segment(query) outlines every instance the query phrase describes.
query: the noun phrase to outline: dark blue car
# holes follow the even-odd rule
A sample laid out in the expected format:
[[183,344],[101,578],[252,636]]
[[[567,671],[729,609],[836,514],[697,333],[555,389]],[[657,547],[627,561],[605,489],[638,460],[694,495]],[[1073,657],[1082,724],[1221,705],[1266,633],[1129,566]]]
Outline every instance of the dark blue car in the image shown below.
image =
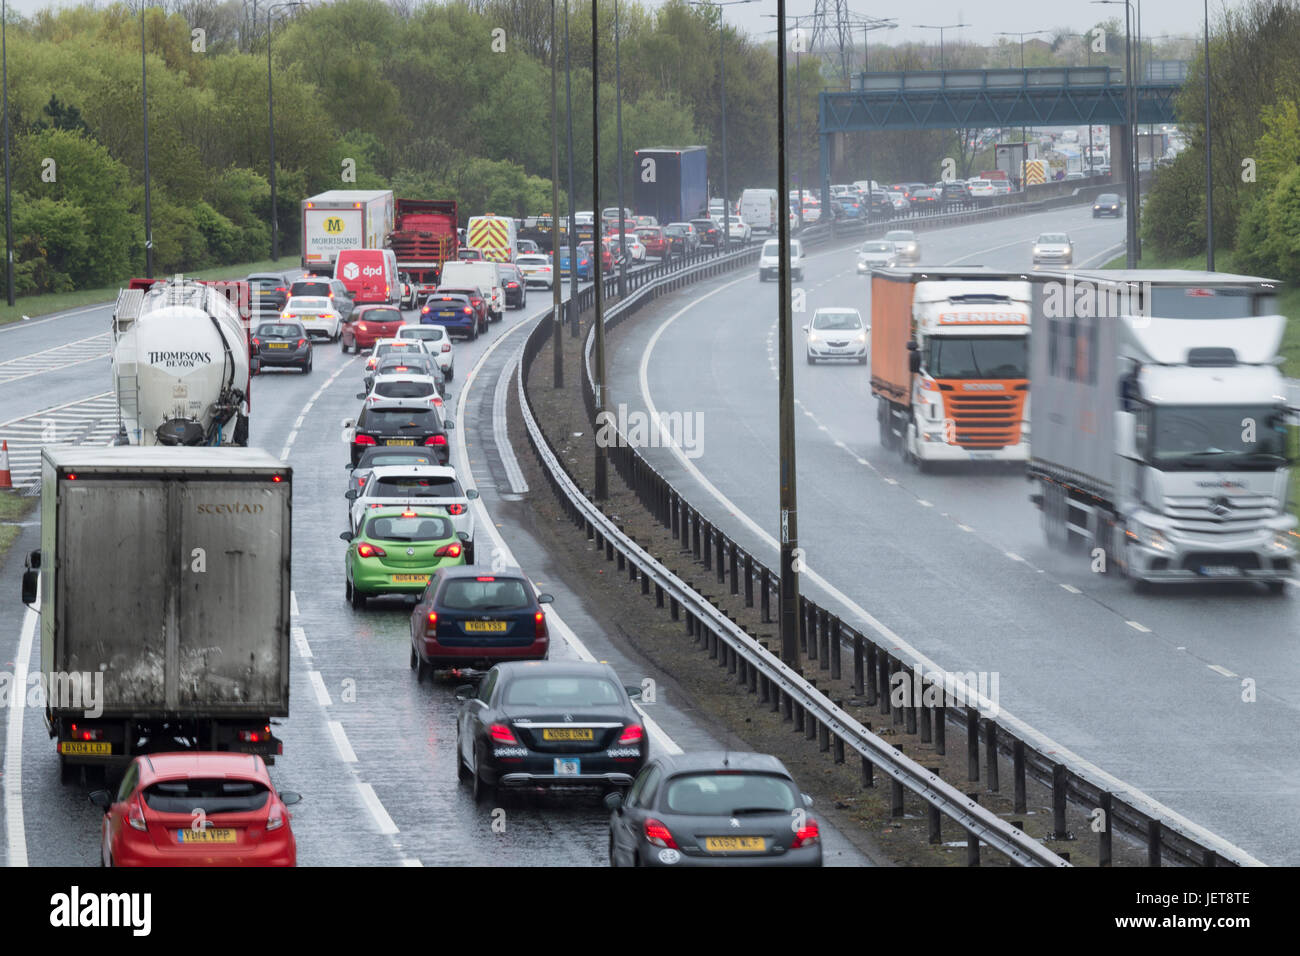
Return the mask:
[[448,335],[456,335],[471,340],[477,338],[479,321],[469,296],[465,294],[447,293],[437,293],[428,297],[420,312],[420,323],[441,325],[447,328]]

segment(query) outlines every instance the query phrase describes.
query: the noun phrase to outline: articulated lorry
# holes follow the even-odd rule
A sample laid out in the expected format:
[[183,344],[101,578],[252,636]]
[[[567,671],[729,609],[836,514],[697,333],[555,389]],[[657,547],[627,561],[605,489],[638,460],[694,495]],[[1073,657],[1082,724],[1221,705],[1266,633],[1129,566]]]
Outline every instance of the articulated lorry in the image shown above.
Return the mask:
[[129,288],[120,291],[112,316],[112,374],[121,423],[117,444],[152,445],[246,445],[248,441],[251,383],[249,287],[247,282],[200,282],[178,275],[170,280],[132,279]]
[[398,270],[409,275],[417,296],[432,294],[437,288],[443,264],[449,261],[456,261],[459,247],[458,234],[458,207],[455,200],[419,200],[398,198],[396,202],[395,225],[387,240],[396,257]]
[[1079,543],[1105,552],[1107,570],[1118,569],[1140,587],[1152,581],[1260,581],[1279,594],[1293,570],[1297,547],[1296,519],[1286,512],[1289,475],[1286,384],[1276,364],[1286,319],[1277,313],[1278,284],[1266,279],[1206,272],[1136,270],[1039,274],[1034,287],[1034,334],[1030,367],[1034,396],[1031,418],[1034,442],[1028,473],[1048,543],[1063,548]]
[[973,267],[952,267],[936,269],[884,269],[873,272],[871,291],[871,386],[876,399],[881,442],[925,472],[936,461],[1023,461],[1028,459],[1028,341],[1031,324],[1031,289],[1028,277]]
[[288,717],[292,469],[263,450],[248,449],[46,446],[41,455],[41,549],[29,553],[22,583],[24,604],[40,603],[41,675],[47,689],[45,714],[49,735],[56,740],[64,783],[75,779],[84,765],[119,769],[139,753],[196,749],[260,754],[270,763],[283,747],[272,731],[272,718]]
[[338,253],[345,249],[381,249],[394,229],[395,204],[392,190],[331,190],[302,201],[302,268],[310,274],[333,276]]

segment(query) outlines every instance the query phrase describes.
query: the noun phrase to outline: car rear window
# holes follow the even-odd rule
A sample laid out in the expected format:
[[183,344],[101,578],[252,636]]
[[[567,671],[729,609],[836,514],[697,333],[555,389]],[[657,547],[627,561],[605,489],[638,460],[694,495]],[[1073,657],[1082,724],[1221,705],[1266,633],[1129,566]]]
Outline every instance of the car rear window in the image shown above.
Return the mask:
[[302,326],[289,323],[284,323],[280,324],[268,324],[259,327],[255,334],[262,337],[287,337],[302,336],[304,331]]
[[433,375],[432,360],[426,355],[421,354],[395,358],[391,358],[380,363],[377,370],[377,374],[387,374],[411,372]]
[[390,476],[378,479],[369,485],[367,491],[369,497],[465,497],[455,477],[441,476],[408,477],[402,476]]
[[684,774],[671,778],[666,785],[663,800],[664,807],[671,812],[690,815],[731,816],[741,811],[755,812],[761,810],[777,813],[789,813],[802,804],[789,780],[772,774],[728,771]]
[[329,283],[323,282],[295,282],[291,287],[291,294],[298,296],[330,296],[331,290]]
[[387,398],[414,398],[425,397],[433,394],[435,390],[432,383],[415,381],[398,381],[396,382],[377,382],[374,387],[375,394]]
[[437,420],[431,409],[416,407],[398,409],[394,408],[368,409],[363,412],[364,421],[359,426],[365,429],[378,430],[386,432],[399,432],[406,426],[406,430],[415,431],[435,429]]
[[322,297],[292,297],[289,307],[302,310],[325,310],[330,308],[330,299]]
[[364,536],[373,539],[390,541],[423,542],[449,539],[455,536],[454,528],[449,519],[435,516],[420,516],[412,517],[390,516],[371,518],[366,524]]
[[390,451],[368,456],[358,467],[370,468],[388,465],[438,465],[430,456],[421,454],[403,454]]
[[446,338],[446,332],[443,326],[431,325],[433,326],[408,326],[399,331],[399,337],[404,339],[423,340],[441,340]]
[[618,705],[623,702],[624,692],[607,679],[595,677],[567,676],[551,677],[529,676],[513,680],[505,690],[503,702],[508,705],[551,707],[572,709]]
[[275,290],[285,285],[282,281],[275,278],[266,277],[264,278],[257,278],[249,280],[251,284],[261,290]]
[[400,322],[404,320],[401,312],[395,309],[371,309],[363,312],[359,317],[365,321],[380,322]]
[[518,579],[493,576],[484,576],[481,580],[477,578],[455,578],[447,582],[438,600],[439,605],[454,610],[517,610],[531,608],[533,602],[522,581]]
[[158,782],[146,788],[143,795],[146,805],[151,809],[164,813],[190,814],[197,808],[207,814],[251,812],[266,806],[269,796],[269,789],[259,781],[191,778],[187,780]]
[[382,356],[396,352],[400,353],[407,352],[419,352],[423,350],[418,342],[408,341],[382,343],[377,346],[376,355]]

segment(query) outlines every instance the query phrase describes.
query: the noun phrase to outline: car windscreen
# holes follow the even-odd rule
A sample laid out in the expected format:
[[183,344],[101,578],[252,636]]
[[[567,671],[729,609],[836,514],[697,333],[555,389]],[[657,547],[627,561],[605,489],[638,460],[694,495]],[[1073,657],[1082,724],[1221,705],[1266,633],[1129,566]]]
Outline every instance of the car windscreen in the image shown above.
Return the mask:
[[764,245],[762,252],[762,256],[775,256],[779,255],[780,245],[779,240],[769,240]]
[[771,774],[727,771],[683,774],[670,779],[665,788],[661,805],[669,812],[689,815],[732,816],[742,813],[770,812],[775,813],[789,813],[803,804],[790,781]]
[[416,381],[396,381],[394,382],[376,382],[374,389],[375,394],[385,398],[415,398],[424,397],[434,394],[435,390],[432,383]]
[[368,409],[363,413],[364,419],[358,426],[359,428],[387,432],[416,431],[427,431],[436,430],[437,418],[431,409],[416,407],[409,408],[394,408]]
[[581,676],[558,676],[554,677],[528,676],[513,680],[505,689],[503,700],[505,705],[552,707],[568,710],[585,708],[617,706],[623,703],[625,692],[606,678]]
[[358,320],[387,323],[392,322],[402,322],[403,318],[402,314],[399,310],[386,308],[384,309],[369,309],[357,316]]
[[859,250],[864,253],[892,253],[894,250],[892,243],[884,242],[877,242],[873,243],[867,243]]
[[518,610],[531,608],[533,604],[531,596],[520,579],[495,576],[480,576],[480,578],[455,578],[447,581],[437,602],[442,606],[454,610],[480,611],[499,610]]
[[1038,237],[1037,244],[1068,244],[1069,240],[1068,236],[1064,234],[1043,234]]
[[372,518],[367,522],[362,536],[378,540],[412,542],[423,542],[449,539],[455,536],[454,526],[448,518],[421,515],[412,517],[394,516]]
[[455,498],[464,496],[457,479],[449,476],[408,476],[395,475],[376,479],[367,486],[367,497],[424,497]]
[[1109,204],[1118,203],[1119,199],[1118,195],[1112,194],[1103,194],[1098,196],[1096,202],[1099,204]]
[[302,326],[291,323],[261,325],[255,333],[258,337],[268,338],[285,338],[302,337],[304,332]]
[[201,809],[205,814],[253,812],[265,806],[269,798],[269,788],[257,781],[191,778],[186,780],[158,782],[146,788],[143,795],[147,807],[158,812],[190,815],[195,809]]
[[856,330],[862,328],[862,322],[860,316],[854,313],[817,313],[814,318],[813,328],[821,330]]

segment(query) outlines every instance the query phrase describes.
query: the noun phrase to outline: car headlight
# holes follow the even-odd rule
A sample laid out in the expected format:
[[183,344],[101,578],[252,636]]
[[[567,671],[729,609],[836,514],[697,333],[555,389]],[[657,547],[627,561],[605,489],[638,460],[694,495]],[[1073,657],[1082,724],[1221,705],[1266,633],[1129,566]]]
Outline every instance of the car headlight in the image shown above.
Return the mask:
[[855,337],[853,341],[858,344],[865,344],[866,340],[866,336],[865,332],[859,332]]
[[1038,248],[1037,246],[1034,246],[1034,255],[1038,256],[1043,254],[1043,250]]
[[819,345],[821,342],[820,336],[819,336],[814,332],[810,332],[808,337],[808,341],[810,345]]

